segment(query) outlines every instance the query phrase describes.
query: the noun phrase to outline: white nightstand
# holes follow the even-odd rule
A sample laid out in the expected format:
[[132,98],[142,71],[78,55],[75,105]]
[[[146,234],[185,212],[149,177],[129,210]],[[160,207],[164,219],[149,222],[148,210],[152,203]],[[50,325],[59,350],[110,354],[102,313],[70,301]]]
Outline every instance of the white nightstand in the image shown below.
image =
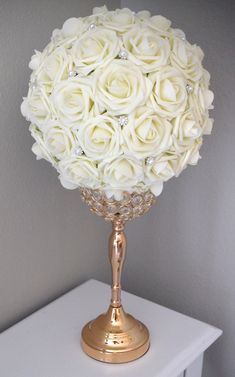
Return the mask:
[[158,305],[123,291],[123,305],[125,309],[147,325],[151,334],[151,347],[147,354],[138,360],[130,363],[117,365],[101,363],[90,358],[84,354],[80,347],[80,333],[83,326],[86,322],[102,312],[106,311],[109,302],[110,290],[109,286],[97,281],[91,280],[74,289],[4,332],[0,336],[0,377],[141,377],[200,377],[201,375],[204,351],[222,334],[221,330]]

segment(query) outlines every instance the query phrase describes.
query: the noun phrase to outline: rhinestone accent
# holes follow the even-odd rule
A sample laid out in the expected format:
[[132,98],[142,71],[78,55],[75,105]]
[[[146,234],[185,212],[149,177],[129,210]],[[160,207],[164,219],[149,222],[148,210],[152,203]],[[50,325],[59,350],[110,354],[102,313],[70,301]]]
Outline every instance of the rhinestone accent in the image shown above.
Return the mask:
[[77,146],[75,147],[73,152],[75,156],[81,156],[83,153],[83,151],[81,147],[79,146]]
[[92,31],[96,30],[97,26],[95,23],[91,23],[93,24],[90,24],[88,30]]
[[71,70],[70,72],[69,70],[68,76],[69,78],[76,77],[77,76],[77,72],[73,70]]
[[103,216],[106,221],[112,221],[118,216],[122,221],[127,221],[140,216],[148,211],[155,202],[156,201],[155,197],[150,190],[143,192],[137,193],[135,192],[131,194],[127,192],[124,193],[124,199],[119,201],[112,198],[107,198],[105,192],[98,190],[94,190],[85,188],[81,188],[81,197],[83,201],[89,205],[91,211],[99,216]]
[[155,160],[156,159],[152,156],[148,157],[147,157],[145,161],[146,165],[151,166],[154,164]]
[[128,57],[128,52],[124,50],[120,50],[119,54],[118,55],[119,58],[122,59],[126,60]]
[[193,87],[191,85],[187,84],[186,86],[186,90],[188,94],[191,94],[193,91]]
[[86,76],[85,75],[83,72],[78,72],[78,68],[76,69],[75,67],[75,70],[73,70],[69,71],[68,76],[70,78],[77,77],[81,78]]
[[128,123],[128,117],[124,115],[123,115],[119,117],[118,124],[120,126],[126,126]]

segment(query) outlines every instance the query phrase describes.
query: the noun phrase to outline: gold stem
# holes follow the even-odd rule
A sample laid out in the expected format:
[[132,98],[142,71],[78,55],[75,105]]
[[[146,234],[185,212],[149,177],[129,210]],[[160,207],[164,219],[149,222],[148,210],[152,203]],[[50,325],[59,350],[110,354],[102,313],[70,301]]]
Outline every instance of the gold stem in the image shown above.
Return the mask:
[[112,294],[111,303],[112,307],[117,308],[121,307],[121,277],[122,269],[126,254],[126,238],[124,232],[124,223],[122,219],[117,215],[113,221],[112,226],[113,226],[112,233],[109,240],[109,257],[112,269]]

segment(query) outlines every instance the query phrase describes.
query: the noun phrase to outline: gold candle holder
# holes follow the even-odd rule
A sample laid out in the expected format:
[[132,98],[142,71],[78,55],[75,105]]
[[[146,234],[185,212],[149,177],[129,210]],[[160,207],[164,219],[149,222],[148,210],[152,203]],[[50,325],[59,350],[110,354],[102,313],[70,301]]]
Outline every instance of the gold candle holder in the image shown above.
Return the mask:
[[112,269],[112,273],[111,302],[107,312],[86,324],[82,331],[81,340],[81,344],[84,352],[94,359],[104,362],[111,363],[123,363],[135,360],[146,353],[150,345],[149,332],[145,325],[124,311],[121,301],[121,279],[122,269],[126,254],[126,238],[124,232],[124,228],[126,221],[140,216],[147,212],[155,202],[155,196],[149,191],[138,193],[125,193],[123,198],[120,202],[112,198],[108,199],[102,191],[86,189],[81,189],[81,197],[89,206],[91,211],[96,214],[103,217],[107,221],[112,221],[112,232],[109,241],[109,257]]

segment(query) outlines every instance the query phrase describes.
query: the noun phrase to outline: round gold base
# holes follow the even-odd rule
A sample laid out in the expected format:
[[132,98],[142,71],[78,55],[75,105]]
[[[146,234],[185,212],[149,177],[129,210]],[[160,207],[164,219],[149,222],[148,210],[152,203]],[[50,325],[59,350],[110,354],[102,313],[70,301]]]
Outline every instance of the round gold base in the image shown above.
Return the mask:
[[135,319],[130,315],[125,313],[122,307],[116,308],[110,306],[107,313],[101,315],[96,319],[90,322],[83,328],[82,333],[81,344],[84,351],[87,354],[91,357],[97,360],[108,363],[126,363],[137,359],[146,353],[150,345],[149,336],[149,332],[146,326],[139,321]]

